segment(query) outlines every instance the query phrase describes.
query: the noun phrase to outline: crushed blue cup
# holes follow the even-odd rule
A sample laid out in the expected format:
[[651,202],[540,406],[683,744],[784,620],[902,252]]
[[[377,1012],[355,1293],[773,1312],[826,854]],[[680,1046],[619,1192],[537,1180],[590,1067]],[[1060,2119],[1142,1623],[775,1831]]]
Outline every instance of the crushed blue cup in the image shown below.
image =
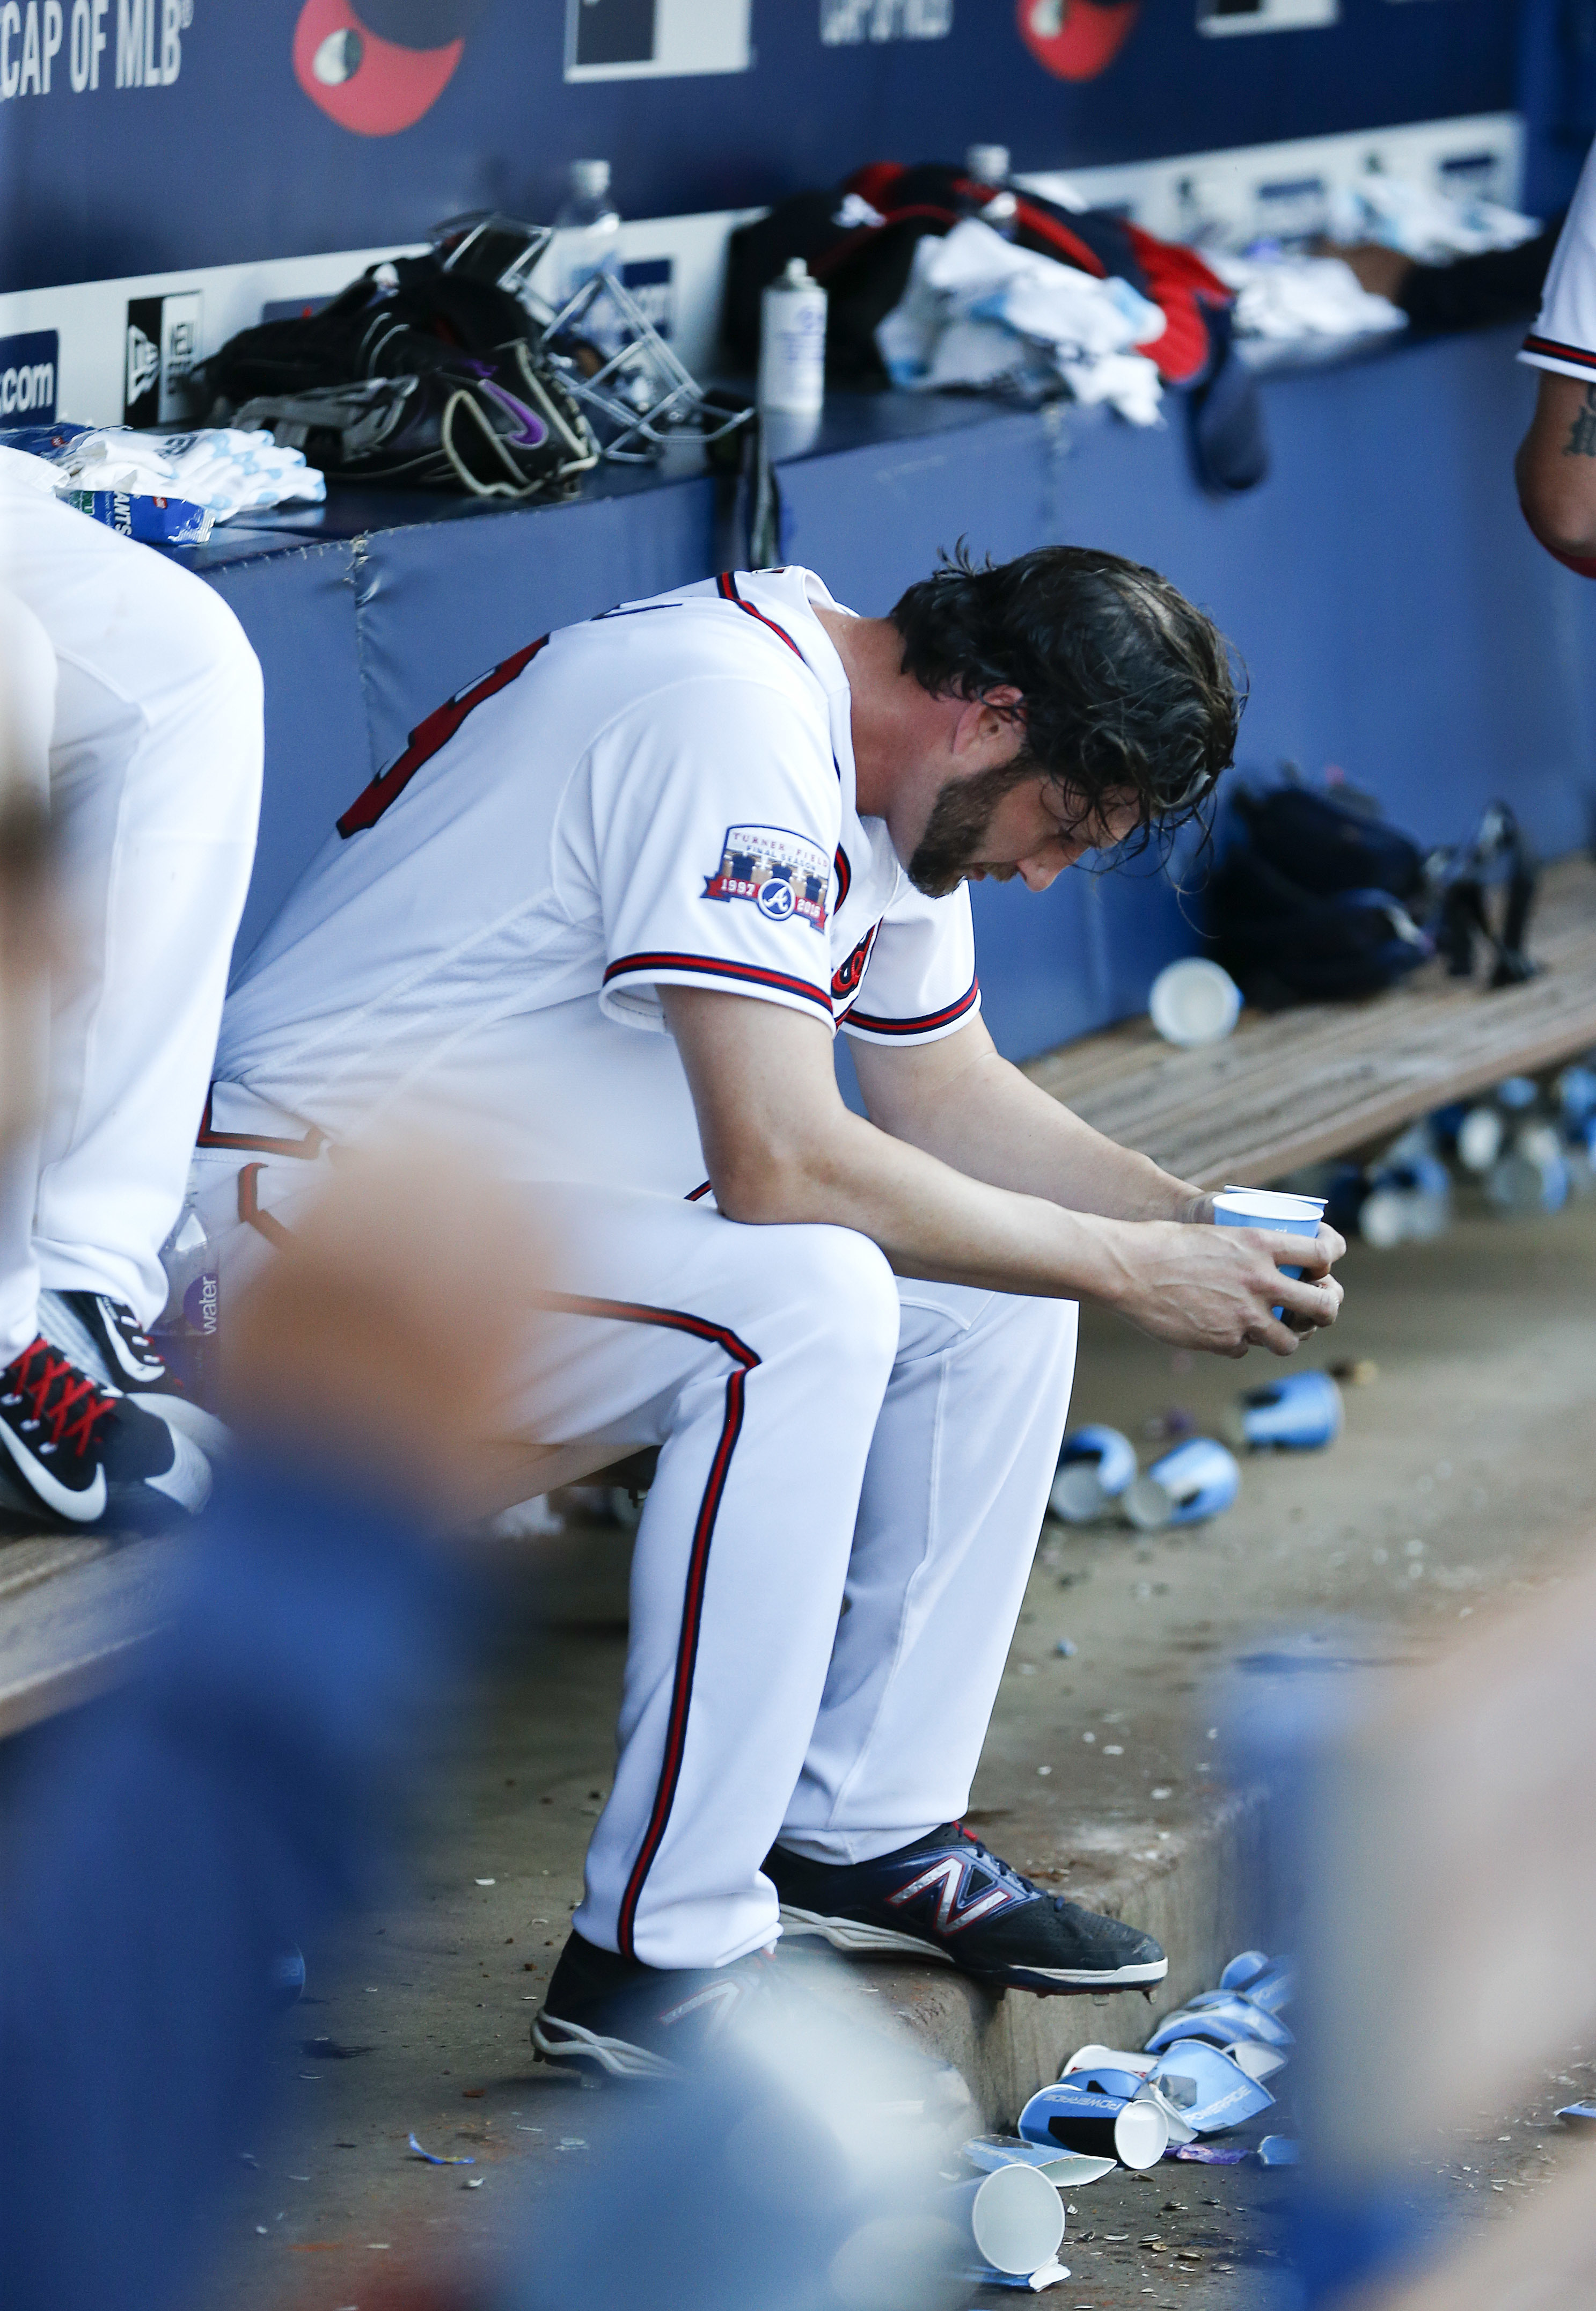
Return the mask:
[[1316,1450],[1327,1446],[1340,1435],[1343,1416],[1342,1400],[1337,1383],[1328,1373],[1315,1369],[1293,1373],[1243,1393],[1233,1411],[1234,1440],[1250,1449]]
[[1205,1522],[1231,1506],[1240,1488],[1241,1472],[1234,1455],[1216,1439],[1200,1436],[1189,1438],[1156,1461],[1127,1488],[1122,1497],[1124,1513],[1132,1524],[1148,1530]]
[[1149,2080],[1172,2105],[1185,2126],[1197,2134],[1228,2131],[1244,2124],[1274,2105],[1274,2097],[1220,2050],[1197,2038],[1183,2038],[1166,2047]]
[[1048,1505],[1063,1522],[1079,1523],[1093,1522],[1136,1478],[1137,1459],[1134,1446],[1123,1433],[1105,1425],[1089,1425],[1065,1435]]

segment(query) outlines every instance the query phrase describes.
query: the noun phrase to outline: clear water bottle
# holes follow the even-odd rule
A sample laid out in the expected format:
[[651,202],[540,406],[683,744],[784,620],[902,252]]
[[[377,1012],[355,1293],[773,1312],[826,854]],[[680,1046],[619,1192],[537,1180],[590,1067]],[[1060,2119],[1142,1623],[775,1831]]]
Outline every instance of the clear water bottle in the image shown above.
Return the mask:
[[567,196],[554,221],[561,238],[559,251],[559,292],[561,302],[572,296],[594,273],[617,270],[620,219],[611,196],[611,165],[607,160],[578,160],[570,164]]
[[166,1306],[152,1329],[152,1342],[174,1375],[195,1401],[210,1409],[213,1405],[220,1312],[219,1273],[216,1245],[201,1220],[192,1190],[186,1199],[180,1217],[160,1254],[169,1284]]

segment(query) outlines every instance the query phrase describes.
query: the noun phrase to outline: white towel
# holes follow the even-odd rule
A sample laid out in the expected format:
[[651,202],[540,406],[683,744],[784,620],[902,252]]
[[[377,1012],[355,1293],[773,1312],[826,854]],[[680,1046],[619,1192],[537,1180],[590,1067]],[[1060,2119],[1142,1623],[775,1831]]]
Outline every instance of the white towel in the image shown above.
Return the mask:
[[325,498],[325,477],[308,465],[300,450],[280,448],[268,432],[219,427],[163,436],[112,427],[77,437],[57,454],[58,487],[173,496],[209,508],[220,522],[239,512],[297,501],[319,501]]

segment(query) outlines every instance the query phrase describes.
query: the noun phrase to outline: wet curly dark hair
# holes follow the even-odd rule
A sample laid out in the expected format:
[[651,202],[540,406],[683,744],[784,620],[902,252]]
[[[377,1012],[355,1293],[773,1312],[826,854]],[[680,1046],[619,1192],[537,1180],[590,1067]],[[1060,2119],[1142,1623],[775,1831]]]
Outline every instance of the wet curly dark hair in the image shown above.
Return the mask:
[[1025,725],[1025,746],[1013,768],[1058,784],[1078,824],[1110,798],[1139,800],[1142,833],[1167,833],[1197,814],[1233,756],[1245,693],[1225,639],[1211,620],[1155,571],[1106,551],[1066,545],[1041,547],[1002,564],[976,565],[961,543],[930,578],[910,587],[889,615],[903,641],[902,668],[934,693],[976,697],[1007,685],[1023,693],[1013,715]]

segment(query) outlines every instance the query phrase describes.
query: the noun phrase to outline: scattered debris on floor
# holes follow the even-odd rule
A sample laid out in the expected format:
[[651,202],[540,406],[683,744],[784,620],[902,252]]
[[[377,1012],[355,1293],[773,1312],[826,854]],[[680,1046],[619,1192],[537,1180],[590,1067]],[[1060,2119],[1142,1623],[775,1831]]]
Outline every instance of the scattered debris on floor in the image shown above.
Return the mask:
[[449,2156],[432,2153],[425,2150],[419,2142],[415,2134],[412,2131],[408,2137],[409,2150],[415,2158],[430,2166],[442,2167],[471,2166],[476,2163],[473,2156],[466,2155]]

